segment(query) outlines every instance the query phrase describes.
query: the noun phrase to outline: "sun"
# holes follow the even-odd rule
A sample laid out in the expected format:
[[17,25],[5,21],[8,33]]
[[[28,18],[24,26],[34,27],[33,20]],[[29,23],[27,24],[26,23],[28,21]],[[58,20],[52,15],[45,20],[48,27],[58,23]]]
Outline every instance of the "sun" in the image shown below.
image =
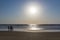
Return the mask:
[[29,5],[26,10],[26,13],[29,15],[37,15],[39,11],[39,7],[38,7],[35,5]]
[[38,10],[36,6],[32,6],[28,7],[28,13],[30,13],[32,15],[37,13],[38,11],[36,10]]
[[26,18],[32,18],[36,19],[40,16],[41,16],[43,9],[42,11],[42,6],[39,4],[35,2],[30,2],[32,3],[28,3],[24,5],[23,11],[26,16]]

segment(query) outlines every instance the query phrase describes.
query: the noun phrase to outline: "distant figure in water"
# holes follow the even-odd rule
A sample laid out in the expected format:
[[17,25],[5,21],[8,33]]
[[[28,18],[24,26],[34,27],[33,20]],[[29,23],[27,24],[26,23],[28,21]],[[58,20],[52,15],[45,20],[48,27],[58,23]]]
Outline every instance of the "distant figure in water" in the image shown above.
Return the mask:
[[8,31],[13,31],[13,27],[12,26],[8,26]]
[[10,31],[10,27],[8,25],[8,31]]
[[13,31],[13,27],[11,25],[10,27],[10,31]]

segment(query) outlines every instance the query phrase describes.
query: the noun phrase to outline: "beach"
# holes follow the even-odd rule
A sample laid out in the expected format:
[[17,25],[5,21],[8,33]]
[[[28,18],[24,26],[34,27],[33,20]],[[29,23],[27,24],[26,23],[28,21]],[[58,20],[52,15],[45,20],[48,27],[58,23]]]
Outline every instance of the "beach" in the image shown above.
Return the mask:
[[0,40],[60,40],[60,32],[17,32],[13,31],[15,32],[11,31],[12,32],[5,31],[1,31],[0,34]]

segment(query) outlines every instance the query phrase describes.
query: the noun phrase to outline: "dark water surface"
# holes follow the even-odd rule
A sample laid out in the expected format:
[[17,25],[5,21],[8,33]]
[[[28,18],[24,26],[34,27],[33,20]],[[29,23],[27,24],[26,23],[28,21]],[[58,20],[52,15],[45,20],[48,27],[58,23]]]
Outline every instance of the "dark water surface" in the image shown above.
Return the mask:
[[[60,31],[60,26],[35,26],[38,28],[50,29],[59,29]],[[23,28],[21,29],[26,28],[30,26],[28,26],[11,26],[14,28]],[[0,26],[0,29],[8,29],[8,26]]]
[[[38,28],[43,28],[40,30],[59,30],[60,33],[60,26],[35,26]],[[13,27],[13,31],[21,31],[25,29],[25,30],[31,26],[11,26]],[[0,26],[0,31],[8,31],[8,26]],[[32,25],[31,27],[33,27]]]

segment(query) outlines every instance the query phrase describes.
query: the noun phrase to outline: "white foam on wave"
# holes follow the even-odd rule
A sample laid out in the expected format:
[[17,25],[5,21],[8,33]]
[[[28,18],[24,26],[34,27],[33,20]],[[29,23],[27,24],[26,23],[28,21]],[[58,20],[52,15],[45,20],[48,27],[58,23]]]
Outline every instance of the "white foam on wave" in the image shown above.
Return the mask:
[[[13,31],[17,31],[20,32],[18,31],[27,32],[60,32],[60,30],[32,30],[22,29],[18,28],[20,29],[13,29]],[[8,29],[0,29],[0,31],[8,31]]]
[[0,29],[0,31],[8,31],[8,29]]
[[14,29],[14,31],[19,31],[30,32],[60,32],[60,30],[33,30],[21,29]]

